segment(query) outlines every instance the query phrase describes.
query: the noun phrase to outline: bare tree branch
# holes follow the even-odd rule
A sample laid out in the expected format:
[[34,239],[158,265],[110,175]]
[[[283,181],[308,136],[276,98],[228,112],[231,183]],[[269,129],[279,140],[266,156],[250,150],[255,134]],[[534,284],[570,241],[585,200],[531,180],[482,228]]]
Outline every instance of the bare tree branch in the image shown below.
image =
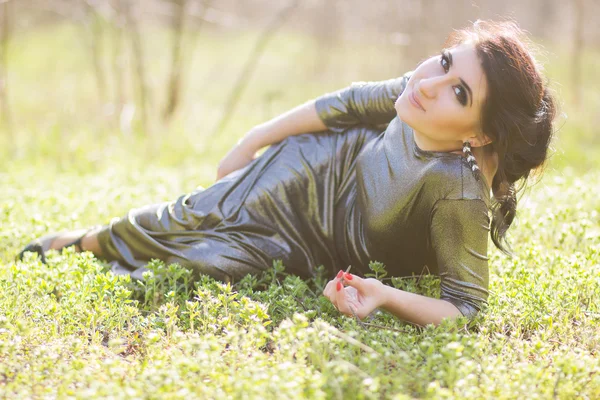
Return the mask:
[[144,133],[147,133],[148,123],[148,114],[147,105],[149,101],[148,96],[147,84],[145,76],[145,72],[141,37],[139,29],[138,18],[130,3],[133,0],[127,0],[123,2],[124,6],[124,12],[127,23],[130,27],[131,43],[133,52],[135,68],[135,75],[137,82],[139,102],[141,118],[141,128]]
[[191,15],[190,11],[194,9],[194,5],[199,4],[189,0],[177,0],[178,4],[178,12],[173,16],[174,20],[175,31],[173,36],[172,61],[171,71],[169,78],[168,100],[163,115],[164,120],[170,119],[177,108],[179,104],[181,96],[181,90],[185,76],[185,69],[191,59],[192,60],[199,29],[205,21],[204,17],[212,4],[212,0],[204,0],[200,13],[194,13],[198,20],[195,25],[195,34],[189,43],[187,51],[183,51],[185,41],[183,32],[185,25],[185,15]]
[[167,104],[163,113],[164,120],[169,120],[179,103],[180,93],[180,88],[182,77],[182,48],[183,34],[187,1],[185,0],[175,0],[174,4],[177,8],[173,23],[174,30],[173,34],[171,71],[169,75],[168,96]]
[[88,45],[91,53],[91,58],[95,74],[97,88],[100,100],[103,104],[106,100],[106,81],[101,59],[101,51],[103,34],[102,27],[99,21],[96,20],[97,16],[97,11],[94,4],[88,1],[84,1],[82,13],[82,20],[85,28]]
[[223,115],[214,132],[214,136],[221,134],[232,116],[243,91],[247,84],[251,75],[255,68],[257,63],[271,38],[277,30],[290,15],[297,6],[299,2],[298,0],[292,0],[276,14],[270,23],[260,36],[255,44],[254,48],[245,64],[234,85],[223,108]]
[[120,5],[120,0],[113,0],[117,11],[117,14],[114,23],[115,31],[115,35],[113,47],[113,63],[115,79],[116,100],[118,104],[122,106],[125,101],[123,90],[124,86],[122,58],[122,44],[123,28],[120,13],[119,15]]
[[113,10],[112,24],[113,28],[112,43],[113,41],[112,52],[112,75],[114,82],[114,90],[115,114],[116,118],[115,122],[119,122],[121,132],[129,132],[129,124],[123,124],[121,120],[122,113],[125,102],[125,94],[124,92],[125,84],[122,55],[123,31],[123,19],[121,3],[122,0],[112,0],[111,6]]

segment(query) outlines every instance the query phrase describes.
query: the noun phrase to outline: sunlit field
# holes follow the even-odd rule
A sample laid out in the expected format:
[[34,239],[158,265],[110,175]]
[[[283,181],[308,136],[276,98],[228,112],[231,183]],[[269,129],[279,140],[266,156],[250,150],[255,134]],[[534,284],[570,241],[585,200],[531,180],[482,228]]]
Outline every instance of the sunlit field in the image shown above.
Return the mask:
[[[141,130],[132,104],[132,118],[114,113],[114,82],[108,76],[103,100],[98,92],[90,60],[76,27],[61,26],[29,31],[12,39],[9,69],[11,128],[0,131],[0,395],[9,398],[100,397],[123,398],[398,398],[600,398],[600,130],[600,75],[593,69],[600,61],[600,53],[585,53],[581,91],[572,88],[569,49],[546,43],[545,68],[562,105],[551,157],[544,171],[521,196],[517,218],[508,235],[516,257],[510,260],[490,244],[490,304],[471,325],[462,320],[419,329],[380,312],[365,323],[340,315],[321,293],[329,273],[307,282],[286,273],[285,265],[274,259],[273,270],[228,286],[206,277],[194,282],[186,269],[153,261],[145,283],[111,275],[107,264],[88,253],[50,252],[48,266],[32,256],[20,263],[14,258],[29,240],[49,232],[105,223],[134,207],[169,200],[215,181],[217,163],[249,128],[315,96],[346,86],[352,81],[388,79],[413,69],[418,59],[406,60],[390,46],[378,48],[367,42],[337,48],[322,67],[314,42],[297,34],[281,33],[272,40],[234,111],[221,108],[255,37],[250,33],[233,37],[206,32],[198,39],[186,77],[181,107],[169,124],[152,114],[146,131]],[[164,77],[168,61],[160,49],[167,39],[161,31],[149,31],[152,45],[145,48],[153,111],[165,100]],[[372,262],[373,273],[387,283],[422,294],[438,295],[439,281],[433,277],[399,279],[382,273],[382,266]],[[214,134],[218,120],[225,111],[234,113],[223,133]]]

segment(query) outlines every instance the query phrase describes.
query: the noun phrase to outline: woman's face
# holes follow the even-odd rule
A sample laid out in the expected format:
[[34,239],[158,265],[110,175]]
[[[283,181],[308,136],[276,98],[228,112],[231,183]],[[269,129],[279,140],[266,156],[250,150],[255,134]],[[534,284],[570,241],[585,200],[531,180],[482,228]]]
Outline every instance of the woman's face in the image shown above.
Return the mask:
[[464,43],[455,47],[443,50],[442,55],[434,56],[420,63],[411,76],[404,91],[395,103],[395,108],[400,119],[413,128],[418,145],[425,150],[440,151],[453,151],[461,149],[463,141],[469,140],[474,148],[488,143],[487,137],[479,137],[481,108],[487,92],[486,80],[474,46],[470,43]]

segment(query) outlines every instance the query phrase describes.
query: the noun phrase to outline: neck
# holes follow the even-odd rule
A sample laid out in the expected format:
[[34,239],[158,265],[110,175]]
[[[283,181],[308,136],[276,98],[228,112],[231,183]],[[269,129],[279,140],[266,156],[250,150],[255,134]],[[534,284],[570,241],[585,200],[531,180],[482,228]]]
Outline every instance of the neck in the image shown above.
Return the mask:
[[[496,172],[498,164],[497,153],[488,151],[483,147],[472,147],[471,150],[481,171],[482,175],[491,189],[492,185],[492,182]],[[433,141],[429,139],[424,135],[419,134],[416,130],[413,129],[415,142],[419,148],[426,151],[445,152],[449,152],[457,154],[461,154],[463,153],[462,149],[463,145],[461,141]]]
[[482,174],[485,178],[487,183],[490,188],[492,187],[492,182],[497,170],[498,164],[498,157],[496,152],[490,151],[483,147],[476,147],[472,148],[472,152],[481,170]]
[[413,133],[414,140],[417,145],[420,149],[425,151],[442,152],[455,152],[462,153],[462,142],[454,140],[446,141],[440,141],[432,140],[413,129]]

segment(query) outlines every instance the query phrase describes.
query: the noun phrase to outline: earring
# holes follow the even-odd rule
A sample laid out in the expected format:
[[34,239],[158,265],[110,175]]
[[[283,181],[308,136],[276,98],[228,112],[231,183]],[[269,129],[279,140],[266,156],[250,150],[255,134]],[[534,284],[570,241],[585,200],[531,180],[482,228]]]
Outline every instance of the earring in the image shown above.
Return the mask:
[[463,141],[463,152],[465,156],[466,160],[474,175],[477,180],[479,180],[480,176],[480,169],[478,165],[477,164],[476,160],[471,151],[471,146],[469,141],[465,141],[464,143]]

